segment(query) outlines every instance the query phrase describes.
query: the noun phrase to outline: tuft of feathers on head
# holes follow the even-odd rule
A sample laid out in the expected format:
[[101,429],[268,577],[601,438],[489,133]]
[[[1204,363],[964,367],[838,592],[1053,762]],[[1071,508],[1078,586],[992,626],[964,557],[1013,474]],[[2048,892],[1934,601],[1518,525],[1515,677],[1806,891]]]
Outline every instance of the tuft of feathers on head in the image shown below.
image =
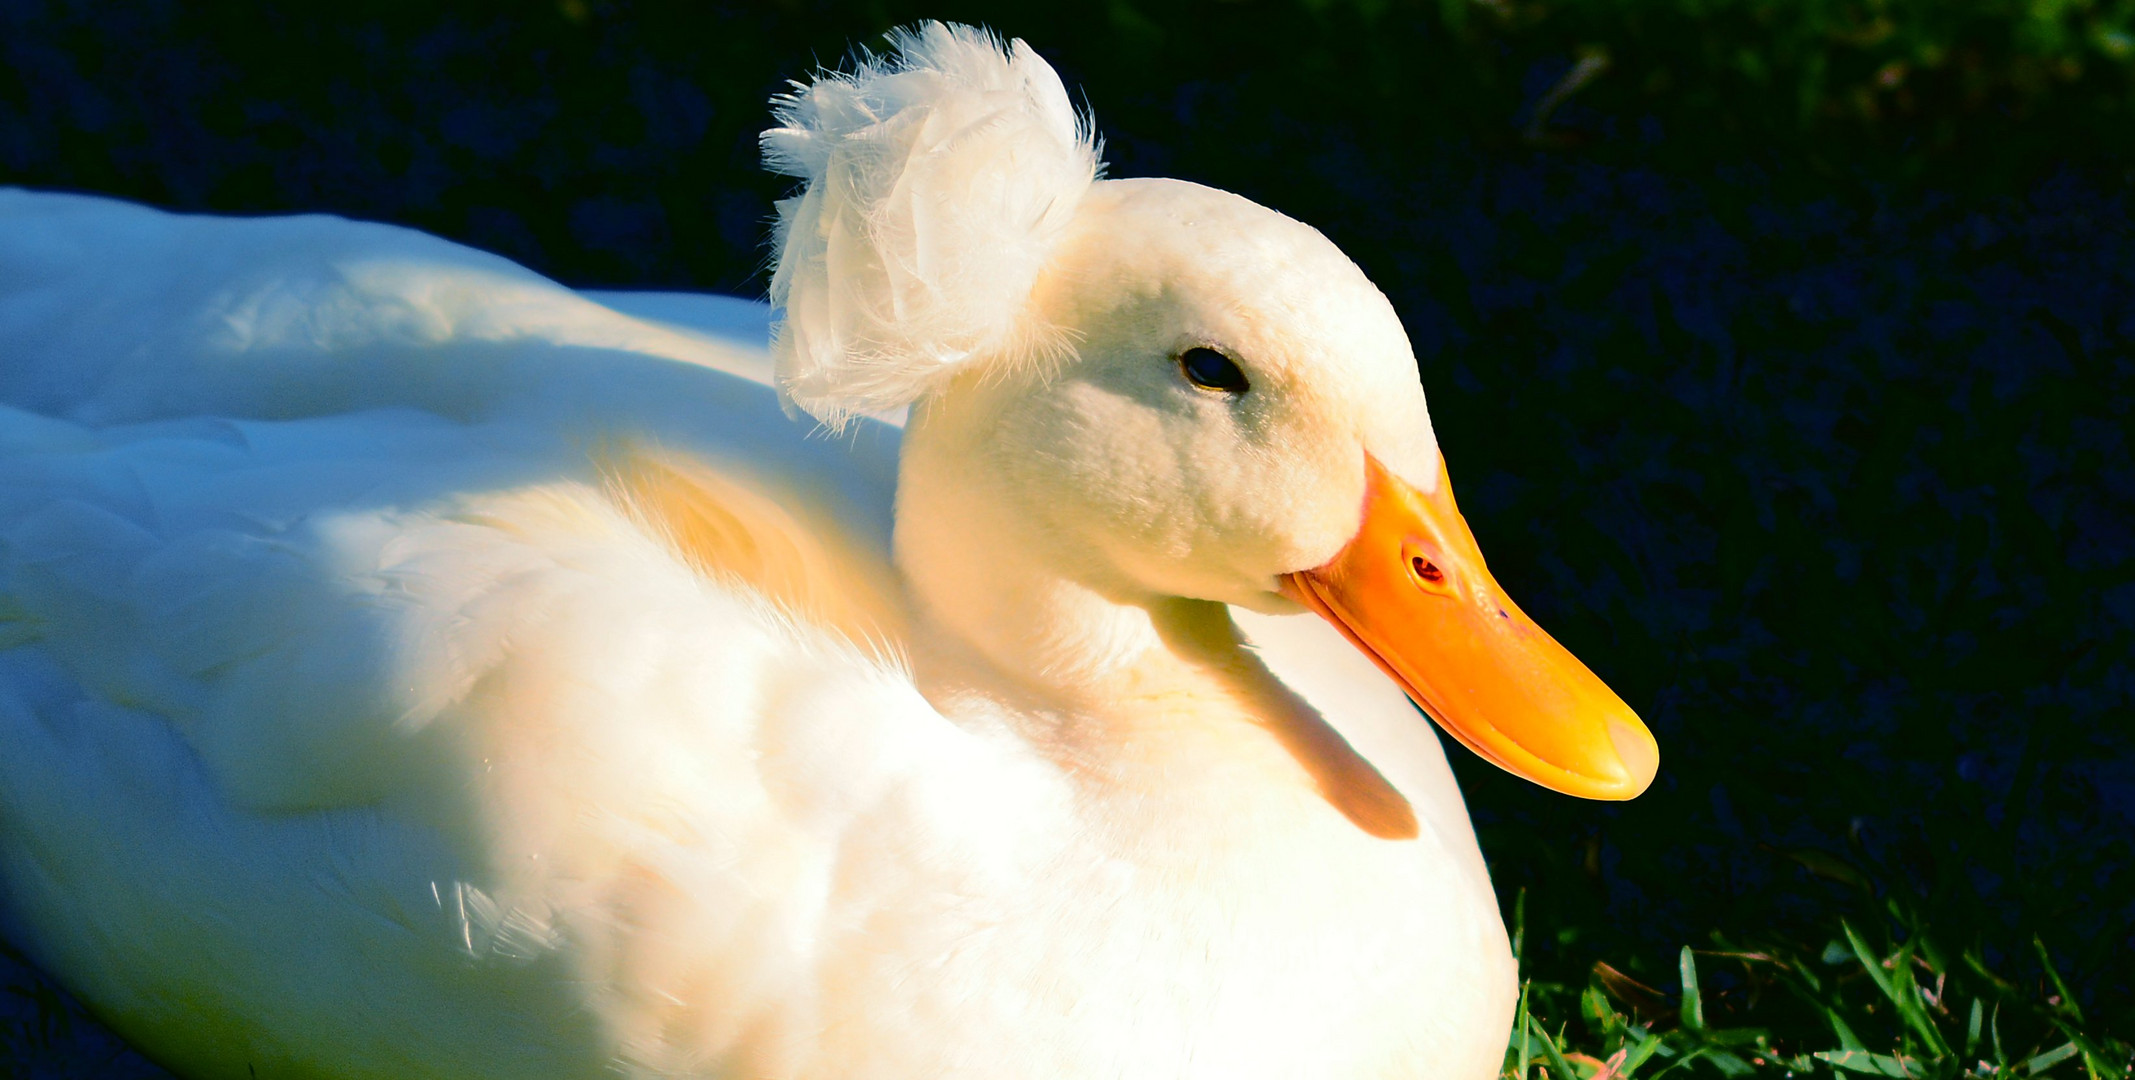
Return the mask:
[[930,22],[891,33],[888,56],[861,55],[850,72],[827,72],[772,101],[777,125],[761,135],[766,167],[803,180],[802,191],[779,204],[771,300],[784,316],[772,342],[781,394],[828,424],[909,404],[974,357],[1040,352],[1050,331],[1028,312],[1032,288],[1079,203],[1101,172],[1099,150],[1086,118],[1076,113],[1057,74],[1020,39],[1005,45],[984,29]]

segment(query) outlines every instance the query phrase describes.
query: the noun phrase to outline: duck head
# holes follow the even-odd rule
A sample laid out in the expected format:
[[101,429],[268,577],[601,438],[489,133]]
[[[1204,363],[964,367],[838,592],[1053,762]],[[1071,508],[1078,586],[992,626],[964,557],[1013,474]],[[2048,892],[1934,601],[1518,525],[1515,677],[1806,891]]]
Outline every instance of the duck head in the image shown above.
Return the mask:
[[767,134],[774,162],[809,180],[802,196],[782,206],[781,260],[773,296],[788,312],[778,356],[790,398],[827,419],[908,402],[916,408],[906,454],[933,460],[926,479],[969,496],[931,514],[931,529],[981,532],[976,515],[1015,523],[1009,559],[1037,560],[1116,604],[1151,606],[1178,599],[1324,617],[1456,739],[1489,761],[1551,789],[1588,798],[1629,799],[1650,785],[1659,761],[1653,737],[1625,703],[1521,611],[1493,579],[1453,497],[1409,344],[1392,306],[1353,263],[1316,230],[1235,195],[1176,180],[1098,180],[1095,147],[1050,70],[1019,42],[1005,48],[979,32],[934,24],[898,38],[898,56],[805,87],[782,105],[787,126]]

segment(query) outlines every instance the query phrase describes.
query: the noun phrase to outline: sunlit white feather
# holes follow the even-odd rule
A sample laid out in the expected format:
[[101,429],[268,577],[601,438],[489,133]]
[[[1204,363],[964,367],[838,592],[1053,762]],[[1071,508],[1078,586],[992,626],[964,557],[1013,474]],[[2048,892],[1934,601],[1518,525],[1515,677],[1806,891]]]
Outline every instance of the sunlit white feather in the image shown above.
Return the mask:
[[773,346],[782,388],[799,406],[829,421],[906,405],[975,356],[1042,353],[1057,330],[1034,318],[1028,303],[1033,284],[1100,169],[1097,148],[1056,74],[1020,40],[1005,48],[982,30],[932,23],[893,35],[891,55],[863,58],[847,73],[826,73],[776,102],[779,126],[763,134],[767,165],[804,181],[801,193],[780,204],[772,301],[785,316]]

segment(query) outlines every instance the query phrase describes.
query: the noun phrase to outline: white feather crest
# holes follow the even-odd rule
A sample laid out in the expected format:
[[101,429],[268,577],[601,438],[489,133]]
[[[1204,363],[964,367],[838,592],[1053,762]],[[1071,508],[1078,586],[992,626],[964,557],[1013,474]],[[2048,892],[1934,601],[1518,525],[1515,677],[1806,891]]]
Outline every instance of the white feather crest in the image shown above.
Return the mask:
[[784,314],[773,347],[782,394],[827,423],[910,404],[972,356],[1035,346],[1046,334],[1025,312],[1036,277],[1101,168],[1097,144],[1054,71],[1020,39],[1005,46],[983,29],[931,22],[890,34],[890,56],[861,56],[850,73],[826,73],[773,101],[776,126],[761,136],[767,168],[805,180],[801,193],[780,203],[771,301]]

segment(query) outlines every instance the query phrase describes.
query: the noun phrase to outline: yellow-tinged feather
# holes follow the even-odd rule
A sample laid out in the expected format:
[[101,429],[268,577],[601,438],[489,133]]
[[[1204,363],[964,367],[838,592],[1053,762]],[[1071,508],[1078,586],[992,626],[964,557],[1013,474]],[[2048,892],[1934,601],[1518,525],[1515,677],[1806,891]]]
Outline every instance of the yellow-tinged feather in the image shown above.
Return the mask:
[[651,534],[660,538],[696,572],[760,595],[796,620],[832,630],[859,647],[879,655],[900,650],[905,639],[905,614],[896,587],[899,579],[883,553],[849,535],[831,515],[807,508],[795,492],[783,492],[777,499],[734,474],[688,456],[626,445],[596,454],[607,496]]

